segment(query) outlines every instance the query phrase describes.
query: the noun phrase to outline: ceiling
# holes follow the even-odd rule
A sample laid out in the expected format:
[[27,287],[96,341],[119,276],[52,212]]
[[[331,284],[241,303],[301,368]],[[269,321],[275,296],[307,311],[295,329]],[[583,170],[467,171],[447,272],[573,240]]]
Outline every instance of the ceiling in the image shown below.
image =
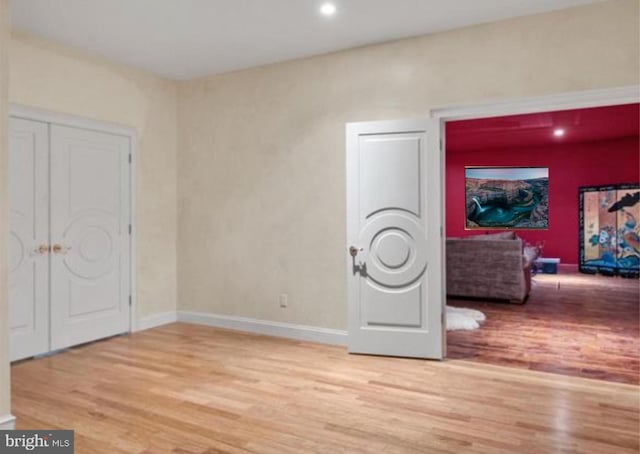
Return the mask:
[[[484,151],[492,149],[545,146],[562,143],[580,143],[640,136],[640,104],[623,105],[549,112],[446,122],[446,142],[447,152],[466,151]],[[564,129],[563,137],[554,137],[555,129]]]
[[13,0],[12,5],[14,28],[101,55],[111,60],[141,68],[173,79],[187,79],[380,42],[591,3],[595,0],[334,0],[338,12],[331,17],[323,17],[319,12],[322,0]]

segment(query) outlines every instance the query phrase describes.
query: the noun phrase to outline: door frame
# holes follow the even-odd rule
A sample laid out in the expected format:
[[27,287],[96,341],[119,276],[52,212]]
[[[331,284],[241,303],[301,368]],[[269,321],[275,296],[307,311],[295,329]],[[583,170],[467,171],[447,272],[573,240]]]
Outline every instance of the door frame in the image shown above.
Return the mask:
[[[439,126],[441,162],[441,221],[442,259],[441,274],[444,304],[446,307],[446,158],[445,123],[449,121],[483,118],[564,110],[610,106],[640,103],[640,85],[632,85],[609,88],[567,92],[535,97],[499,99],[470,104],[437,107],[430,110],[430,117],[439,121]],[[443,320],[443,355],[447,358],[447,345],[446,320]]]
[[130,148],[129,185],[130,208],[129,213],[129,222],[131,229],[129,246],[130,250],[130,286],[129,293],[131,297],[129,330],[130,333],[138,330],[137,289],[137,207],[136,202],[138,143],[138,134],[135,128],[109,122],[102,121],[64,113],[50,111],[19,104],[11,103],[8,116],[23,119],[105,133],[121,136],[129,139]]

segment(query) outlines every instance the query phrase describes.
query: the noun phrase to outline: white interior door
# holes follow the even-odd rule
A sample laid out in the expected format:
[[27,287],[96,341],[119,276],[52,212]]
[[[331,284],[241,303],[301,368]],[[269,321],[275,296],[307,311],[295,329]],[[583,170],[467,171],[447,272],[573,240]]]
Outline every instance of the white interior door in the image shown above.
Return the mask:
[[9,299],[10,355],[12,361],[47,352],[49,348],[49,264],[49,217],[48,182],[49,151],[48,124],[39,122],[11,118],[9,138],[10,159],[9,184],[10,190]]
[[130,320],[129,300],[130,290],[130,239],[129,228],[130,216],[129,201],[130,197],[129,166],[130,140],[122,136],[56,125],[51,125],[51,349],[55,350],[128,331]]
[[437,122],[430,120],[353,123],[347,125],[347,187],[348,247],[347,256],[349,299],[349,319],[348,346],[350,352],[358,353],[441,359],[443,355],[443,317],[441,215],[441,163]]

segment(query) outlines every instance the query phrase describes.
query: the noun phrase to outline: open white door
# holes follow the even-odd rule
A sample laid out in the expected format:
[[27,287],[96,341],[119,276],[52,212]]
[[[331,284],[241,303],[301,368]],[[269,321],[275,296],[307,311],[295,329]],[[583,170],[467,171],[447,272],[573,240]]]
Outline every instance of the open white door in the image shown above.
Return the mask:
[[442,288],[441,193],[441,160],[439,142],[439,123],[435,120],[401,120],[396,121],[353,123],[347,125],[347,256],[349,303],[349,320],[348,343],[349,352],[355,353],[441,359],[443,355],[443,316],[444,300]]

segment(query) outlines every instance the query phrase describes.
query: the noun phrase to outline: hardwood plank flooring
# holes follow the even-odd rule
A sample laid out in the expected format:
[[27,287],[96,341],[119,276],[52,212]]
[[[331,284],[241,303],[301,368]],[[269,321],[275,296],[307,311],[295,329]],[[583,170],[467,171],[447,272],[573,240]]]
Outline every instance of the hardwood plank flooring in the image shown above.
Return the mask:
[[448,298],[448,305],[478,309],[486,314],[487,320],[479,330],[448,332],[448,358],[470,360],[486,363],[633,384],[640,384],[640,292],[638,280],[613,277],[585,275],[574,272],[562,272],[557,275],[537,275],[528,301],[522,305]]
[[54,356],[25,361],[12,366],[12,397],[18,428],[75,429],[78,454],[160,453],[191,454],[237,453],[536,453],[637,453],[640,447],[638,437],[640,396],[637,386],[507,368],[464,361],[431,361],[350,355],[342,348],[179,323],[82,346]]

